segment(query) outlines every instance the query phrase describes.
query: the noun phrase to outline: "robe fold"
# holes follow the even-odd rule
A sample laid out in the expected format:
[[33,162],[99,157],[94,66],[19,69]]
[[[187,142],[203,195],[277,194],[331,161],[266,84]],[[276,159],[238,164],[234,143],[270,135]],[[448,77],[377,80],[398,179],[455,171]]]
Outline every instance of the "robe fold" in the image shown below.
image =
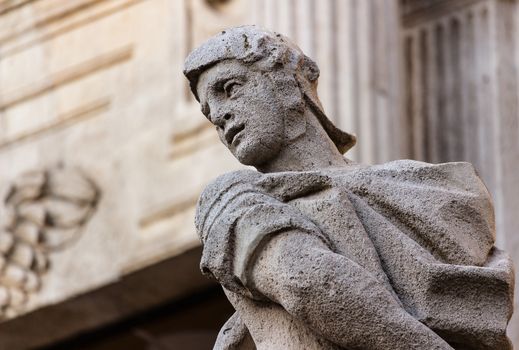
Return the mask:
[[269,239],[288,230],[296,230],[318,237],[333,251],[346,257],[360,266],[389,290],[406,311],[439,335],[457,349],[510,349],[505,328],[512,313],[513,269],[510,258],[502,251],[494,247],[495,231],[493,208],[488,191],[469,163],[449,163],[434,165],[415,161],[403,160],[375,166],[353,166],[307,172],[284,172],[267,174],[246,170],[226,174],[218,178],[203,191],[198,203],[195,224],[203,246],[201,266],[203,273],[213,277],[232,293],[257,301],[267,301],[250,283],[250,271],[256,257]]

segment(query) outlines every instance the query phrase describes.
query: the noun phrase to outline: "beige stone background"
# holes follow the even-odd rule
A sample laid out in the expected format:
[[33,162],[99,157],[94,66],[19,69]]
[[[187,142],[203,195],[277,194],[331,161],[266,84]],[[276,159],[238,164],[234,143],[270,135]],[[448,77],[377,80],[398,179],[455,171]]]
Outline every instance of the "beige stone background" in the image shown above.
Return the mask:
[[[108,327],[169,302],[182,300],[214,286],[200,276],[197,266],[199,244],[193,228],[194,205],[202,187],[217,175],[240,166],[220,143],[190,94],[181,71],[183,59],[192,48],[225,27],[253,23],[277,30],[294,39],[321,67],[320,94],[326,111],[339,127],[357,134],[359,143],[348,155],[357,161],[373,164],[403,157],[435,162],[467,160],[474,163],[493,196],[496,210],[497,242],[519,262],[519,74],[519,3],[512,0],[5,0],[0,0],[0,155],[1,227],[6,227],[10,216],[3,201],[14,187],[28,189],[32,208],[24,218],[41,218],[31,241],[26,231],[8,230],[0,235],[0,318],[0,349],[20,349],[54,345],[79,334]],[[52,231],[41,205],[46,208],[45,180],[38,195],[30,194],[36,180],[28,172],[41,171],[51,183],[55,169],[76,169],[99,191],[94,213],[85,220],[70,239]],[[71,194],[85,190],[76,178],[63,179]],[[519,347],[519,321],[517,316],[508,328],[511,336]],[[77,207],[57,210],[65,219],[76,216]],[[56,238],[66,242],[58,247],[45,250],[45,242]],[[35,262],[41,255],[49,263],[45,270],[37,270]],[[219,310],[200,304],[209,319]],[[37,276],[39,286],[29,284]],[[163,332],[175,334],[174,327]]]

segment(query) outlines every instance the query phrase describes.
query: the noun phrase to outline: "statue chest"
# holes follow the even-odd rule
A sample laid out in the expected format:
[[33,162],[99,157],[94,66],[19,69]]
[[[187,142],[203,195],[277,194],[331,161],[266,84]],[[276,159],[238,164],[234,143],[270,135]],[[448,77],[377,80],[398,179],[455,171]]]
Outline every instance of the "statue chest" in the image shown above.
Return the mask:
[[357,214],[353,205],[348,197],[347,191],[339,186],[333,186],[324,190],[312,194],[308,196],[300,197],[289,202],[292,205],[299,209],[303,214],[309,218],[322,230],[332,243],[332,248],[335,252],[348,258],[361,266],[370,272],[383,283],[387,283],[390,288],[385,272],[382,268],[378,254],[362,223]]

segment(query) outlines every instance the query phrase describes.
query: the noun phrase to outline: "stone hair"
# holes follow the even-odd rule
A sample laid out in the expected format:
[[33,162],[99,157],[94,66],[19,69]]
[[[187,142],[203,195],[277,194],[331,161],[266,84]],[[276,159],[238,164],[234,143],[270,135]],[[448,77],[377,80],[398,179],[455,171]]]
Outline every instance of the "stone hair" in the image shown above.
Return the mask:
[[196,88],[200,75],[211,66],[228,59],[235,59],[245,64],[260,63],[268,70],[277,67],[288,69],[303,76],[309,82],[316,85],[319,74],[319,69],[316,63],[305,54],[287,38],[280,34],[261,29],[255,26],[241,26],[224,31],[212,38],[196,49],[185,59],[184,73],[190,82],[191,90],[198,100]]

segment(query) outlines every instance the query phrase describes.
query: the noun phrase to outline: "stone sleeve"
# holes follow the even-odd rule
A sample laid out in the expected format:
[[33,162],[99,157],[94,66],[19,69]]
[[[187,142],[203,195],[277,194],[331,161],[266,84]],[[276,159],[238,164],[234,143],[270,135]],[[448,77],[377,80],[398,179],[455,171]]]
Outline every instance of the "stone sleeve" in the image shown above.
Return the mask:
[[312,221],[307,218],[296,208],[284,203],[277,203],[271,200],[265,203],[261,203],[253,206],[243,214],[237,222],[235,227],[236,233],[234,249],[235,249],[234,260],[234,274],[241,282],[245,286],[252,290],[250,275],[255,259],[269,240],[275,235],[291,230],[295,230],[314,235],[320,238],[326,245],[331,246],[330,242],[322,232]]
[[227,289],[236,293],[258,300],[264,299],[250,284],[249,271],[254,258],[269,239],[275,235],[290,230],[297,230],[318,236],[329,245],[328,240],[315,224],[301,213],[298,209],[275,198],[266,193],[261,187],[255,185],[254,179],[249,172],[229,174],[209,186],[204,192],[199,200],[195,222],[199,236],[203,244],[203,250],[201,262],[201,269],[204,274],[216,280]]

